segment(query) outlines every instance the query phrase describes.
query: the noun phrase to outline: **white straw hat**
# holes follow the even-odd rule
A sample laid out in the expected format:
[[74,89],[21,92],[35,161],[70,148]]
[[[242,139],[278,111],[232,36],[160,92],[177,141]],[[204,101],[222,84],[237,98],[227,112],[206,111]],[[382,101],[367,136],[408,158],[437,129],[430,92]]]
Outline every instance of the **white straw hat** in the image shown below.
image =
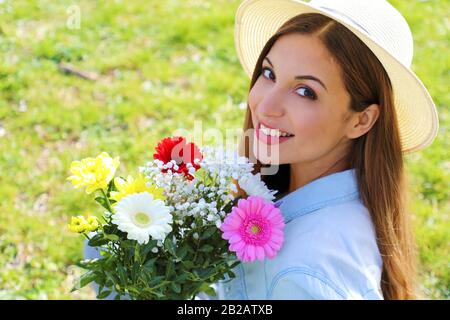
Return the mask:
[[258,58],[264,46],[268,40],[286,21],[295,16],[304,13],[319,13],[337,21],[346,27],[362,40],[372,51],[383,65],[392,83],[394,95],[394,102],[398,120],[403,153],[411,153],[422,149],[431,144],[438,132],[438,117],[435,105],[427,90],[421,81],[410,68],[413,56],[413,40],[410,28],[402,15],[390,4],[384,0],[313,0],[307,3],[299,0],[244,0],[237,10],[235,24],[235,44],[238,56],[246,73],[251,77]]

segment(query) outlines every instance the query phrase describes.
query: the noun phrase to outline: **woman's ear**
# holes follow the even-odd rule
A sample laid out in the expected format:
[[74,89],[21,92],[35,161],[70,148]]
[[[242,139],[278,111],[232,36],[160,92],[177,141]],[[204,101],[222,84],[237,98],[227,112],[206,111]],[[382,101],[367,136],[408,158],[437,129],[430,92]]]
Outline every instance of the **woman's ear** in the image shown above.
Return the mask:
[[369,131],[378,119],[379,115],[379,104],[372,104],[362,111],[354,113],[351,118],[349,122],[349,126],[347,134],[347,138],[353,139],[357,138],[363,135]]

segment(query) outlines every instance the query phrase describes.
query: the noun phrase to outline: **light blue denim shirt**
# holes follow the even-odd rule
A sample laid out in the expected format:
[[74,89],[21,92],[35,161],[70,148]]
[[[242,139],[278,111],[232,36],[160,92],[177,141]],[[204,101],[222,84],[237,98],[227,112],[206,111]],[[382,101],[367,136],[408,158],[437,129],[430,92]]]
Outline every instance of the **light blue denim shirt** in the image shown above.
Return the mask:
[[380,287],[382,264],[381,256],[377,245],[375,232],[369,213],[360,198],[354,168],[317,179],[290,193],[276,202],[281,202],[280,208],[285,218],[285,241],[277,256],[271,260],[267,259],[261,262],[242,263],[235,268],[236,278],[219,282],[216,286],[219,299],[383,299]]

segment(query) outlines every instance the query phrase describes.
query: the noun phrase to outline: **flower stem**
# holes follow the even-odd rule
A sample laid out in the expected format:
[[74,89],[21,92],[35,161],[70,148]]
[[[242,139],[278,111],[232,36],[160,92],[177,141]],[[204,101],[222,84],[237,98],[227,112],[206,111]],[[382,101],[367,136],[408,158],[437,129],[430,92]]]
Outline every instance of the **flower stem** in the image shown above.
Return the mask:
[[107,196],[107,195],[103,189],[100,189],[106,201],[108,208],[109,211],[112,212],[111,204],[108,197]]
[[85,236],[88,241],[92,239],[87,235],[88,234],[83,233],[82,232],[83,236]]

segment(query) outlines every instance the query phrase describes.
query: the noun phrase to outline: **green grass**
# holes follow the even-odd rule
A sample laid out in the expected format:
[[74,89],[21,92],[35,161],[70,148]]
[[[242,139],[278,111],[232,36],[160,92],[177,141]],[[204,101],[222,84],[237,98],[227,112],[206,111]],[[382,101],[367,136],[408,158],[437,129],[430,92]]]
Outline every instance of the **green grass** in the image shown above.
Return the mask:
[[[102,151],[121,156],[120,174],[130,173],[152,156],[155,143],[178,128],[192,129],[196,119],[202,119],[203,129],[217,127],[225,132],[226,128],[241,128],[244,112],[238,105],[246,99],[249,80],[240,66],[233,44],[234,15],[240,1],[215,0],[155,1],[103,1],[81,0],[74,2],[81,10],[81,29],[69,29],[66,24],[71,1],[15,1],[3,0],[0,4],[0,298],[49,299],[95,298],[89,287],[75,293],[69,293],[73,279],[81,270],[70,266],[81,258],[82,238],[66,232],[66,224],[71,215],[97,211],[95,204],[86,202],[84,193],[73,189],[65,180],[70,162],[75,159],[96,155]],[[450,277],[448,260],[449,230],[449,132],[449,21],[445,13],[450,11],[450,4],[445,1],[391,1],[406,16],[415,37],[415,55],[413,68],[429,89],[438,107],[440,118],[440,134],[432,146],[425,150],[407,157],[407,169],[411,178],[412,206],[417,239],[420,249],[422,286],[428,298],[449,298]],[[99,78],[95,81],[85,80],[58,70],[58,62],[69,62],[81,70],[95,72]]]

